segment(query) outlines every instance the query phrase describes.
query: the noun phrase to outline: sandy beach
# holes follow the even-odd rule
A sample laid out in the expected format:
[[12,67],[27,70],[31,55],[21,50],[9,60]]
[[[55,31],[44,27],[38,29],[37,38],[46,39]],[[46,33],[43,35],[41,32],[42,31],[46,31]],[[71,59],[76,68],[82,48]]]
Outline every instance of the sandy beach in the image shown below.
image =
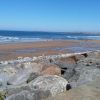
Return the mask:
[[79,51],[83,50],[81,51],[85,50],[100,49],[100,41],[92,40],[65,40],[67,41],[61,40],[63,41],[44,41],[38,42],[22,43],[16,43],[4,44],[0,44],[0,60],[8,60],[15,59],[20,56],[25,57],[30,57],[44,55],[50,55],[64,53],[75,52],[79,50]]

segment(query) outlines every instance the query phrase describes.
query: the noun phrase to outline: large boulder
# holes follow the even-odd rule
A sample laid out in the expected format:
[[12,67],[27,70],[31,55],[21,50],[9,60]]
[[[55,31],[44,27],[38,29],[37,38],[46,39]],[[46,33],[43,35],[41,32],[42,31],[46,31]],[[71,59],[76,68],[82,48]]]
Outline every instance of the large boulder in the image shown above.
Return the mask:
[[[24,90],[18,93],[14,94],[13,94],[7,97],[5,100],[41,100],[47,98],[48,98],[48,97],[50,93],[48,91],[46,92],[42,91],[34,92],[36,93],[32,92],[25,90]],[[4,100],[3,98],[2,100]]]
[[66,92],[61,93],[53,97],[51,97],[47,99],[44,100],[100,100],[100,79],[96,79],[98,80],[92,82],[85,85],[83,85],[79,87],[72,89]]
[[83,84],[85,84],[92,81],[96,79],[100,76],[100,70],[99,69],[95,69],[94,67],[94,69],[90,68],[84,68],[80,71],[80,75],[78,80],[77,81],[77,85],[79,86]]
[[78,65],[77,69],[76,67],[74,73],[72,77],[71,76],[69,80],[68,80],[72,86],[72,87],[76,87],[81,85],[86,84],[89,82],[93,81],[94,80],[100,76],[100,69],[93,66],[89,67],[82,65],[79,67]]
[[35,79],[30,83],[29,84],[30,89],[34,91],[35,92],[42,91],[50,93],[51,96],[53,96],[59,93],[66,91],[66,87],[68,83],[65,79],[56,75],[47,75],[43,76],[40,76]]
[[14,75],[8,80],[7,84],[10,85],[18,85],[22,84],[27,83],[27,80],[29,82],[30,81],[37,77],[38,77],[38,76],[42,70],[42,66],[40,64],[32,63],[25,63],[19,67],[23,68],[21,69]]
[[33,94],[28,91],[24,91],[26,90],[23,91],[16,94],[13,94],[5,99],[6,100],[35,100],[33,98]]
[[[21,85],[21,84],[27,83],[27,80],[29,82],[30,81],[30,78],[31,78],[31,80],[32,80],[38,76],[35,74],[34,73],[32,74],[32,71],[27,71],[27,70],[20,71],[10,78],[7,82],[8,85]],[[33,75],[34,74],[34,76]],[[32,76],[31,75],[32,75]],[[32,77],[32,78],[31,77]]]
[[76,87],[87,83],[94,80],[99,77],[100,73],[100,59],[94,58],[88,58],[87,56],[87,58],[79,60],[77,63],[76,68],[75,66],[74,71],[71,75],[72,70],[69,70],[69,72],[67,71],[65,71],[69,74],[65,74],[65,79],[66,77],[67,76],[72,75],[69,79],[67,78],[67,79],[70,83],[71,85],[72,83],[72,87]]
[[29,84],[23,84],[21,85],[12,85],[1,88],[0,89],[0,94],[5,97],[7,97],[13,94],[16,94],[20,92],[25,90],[30,91],[30,89],[28,85]]
[[[31,100],[41,100],[47,98],[51,96],[53,96],[62,92],[66,91],[67,87],[68,89],[69,84],[65,79],[59,76],[55,75],[46,75],[44,76],[40,76],[38,77],[32,81],[30,83],[16,86],[17,85],[12,85],[8,87],[1,91],[0,92],[0,93],[4,93],[7,98],[6,100],[30,100],[32,99],[28,99],[31,98],[33,99]],[[27,98],[28,95],[30,97],[28,98]],[[29,92],[26,92],[27,91]]]
[[10,66],[5,66],[7,67],[2,67],[4,68],[0,69],[0,86],[6,86],[7,84],[7,82],[10,78],[11,77],[17,73],[17,71],[14,67]]

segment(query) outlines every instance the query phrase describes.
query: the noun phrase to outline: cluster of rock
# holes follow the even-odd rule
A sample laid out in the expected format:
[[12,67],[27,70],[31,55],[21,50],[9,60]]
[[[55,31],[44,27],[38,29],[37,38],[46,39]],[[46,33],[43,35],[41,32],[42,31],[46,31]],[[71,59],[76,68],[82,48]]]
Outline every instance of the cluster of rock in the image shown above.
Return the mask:
[[[66,93],[66,91],[68,91],[67,93],[73,90],[73,88],[79,88],[83,85],[93,81],[95,80],[99,80],[100,78],[100,52],[98,51],[94,51],[96,52],[86,52],[82,53],[66,54],[58,55],[46,56],[42,56],[31,58],[26,57],[26,58],[19,57],[18,60],[6,61],[4,62],[3,60],[0,64],[0,100],[43,100],[50,97],[53,97],[59,94],[60,93]],[[70,100],[75,100],[73,99],[67,99]],[[54,99],[54,100],[58,100],[58,99]],[[69,91],[67,90],[72,89]],[[63,100],[61,99],[59,99],[59,100]],[[82,99],[77,99],[80,100]]]
[[84,85],[78,86],[80,87],[74,88],[72,89],[67,92],[68,91],[55,95],[57,96],[51,97],[50,97],[47,99],[44,100],[100,100],[100,78],[98,78],[98,79],[88,83]]

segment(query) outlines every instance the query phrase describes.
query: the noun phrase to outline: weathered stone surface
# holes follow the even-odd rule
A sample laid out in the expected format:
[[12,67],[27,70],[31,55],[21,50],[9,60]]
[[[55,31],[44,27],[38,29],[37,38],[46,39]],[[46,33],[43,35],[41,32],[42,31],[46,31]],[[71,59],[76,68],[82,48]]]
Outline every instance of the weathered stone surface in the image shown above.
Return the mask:
[[22,92],[15,94],[13,94],[5,99],[6,100],[35,100],[33,98],[33,94],[28,91],[22,91]]
[[[54,75],[47,75],[43,76],[40,76],[35,79],[28,84],[16,86],[17,85],[12,85],[6,88],[2,91],[0,91],[0,92],[4,93],[7,98],[6,100],[17,100],[18,97],[18,100],[28,100],[27,97],[26,95],[25,97],[25,95],[27,92],[22,92],[24,91],[28,91],[28,92],[27,96],[29,94],[30,95],[32,96],[32,99],[33,100],[40,100],[50,97],[48,96],[53,96],[59,93],[66,91],[66,87],[68,84],[68,82],[64,79],[61,77]],[[29,100],[32,100],[31,99],[29,99]]]
[[[60,69],[61,67],[61,73],[62,77],[66,79],[68,82],[70,78],[73,77],[74,73],[75,75],[75,70],[76,64],[74,62],[74,64],[72,63],[68,64],[70,63],[62,62],[55,62],[55,64],[59,66]],[[74,59],[74,58],[73,57],[73,59]]]
[[[33,100],[41,100],[52,96],[59,95],[51,100],[67,100],[65,99],[68,98],[68,100],[74,100],[74,96],[76,96],[75,100],[99,100],[98,97],[100,96],[98,96],[100,92],[100,83],[99,79],[100,75],[100,58],[99,60],[100,54],[96,52],[94,53],[92,52],[88,54],[77,55],[69,58],[64,58],[65,56],[63,55],[62,59],[58,58],[51,61],[49,57],[46,61],[46,59],[41,59],[41,61],[36,63],[31,61],[32,62],[22,62],[22,61],[18,64],[19,63],[7,64],[1,64],[0,67],[0,93],[3,97],[7,97],[8,100],[17,100],[16,98],[18,98],[18,100],[31,100],[30,97]],[[71,88],[69,84],[70,83],[72,87],[78,87],[73,89],[68,92],[65,92],[64,91],[68,90]],[[29,98],[26,97],[27,94],[27,97],[29,93]],[[96,79],[97,79],[94,83],[93,81]],[[61,74],[62,77],[58,76]],[[91,83],[91,84],[88,82],[93,82]],[[96,97],[97,95],[97,99]]]
[[13,94],[7,97],[5,100],[40,100],[48,98],[50,96],[51,96],[49,91],[40,91],[42,90],[33,92],[30,91],[24,90],[18,93],[14,94]]
[[21,85],[11,85],[6,87],[0,88],[0,94],[1,94],[6,97],[7,97],[13,94],[16,94],[22,91],[26,90],[30,91],[30,89],[28,85],[29,84],[25,84]]
[[22,84],[27,82],[27,79],[28,81],[30,77],[31,79],[31,80],[35,78],[36,77],[38,76],[35,74],[33,74],[35,75],[31,77],[30,75],[34,75],[31,73],[35,73],[39,74],[42,70],[42,66],[40,64],[32,63],[24,63],[24,65],[19,66],[23,69],[21,69],[14,75],[9,79],[7,83],[9,84],[7,85],[17,85]]
[[27,62],[29,63],[23,63],[22,62],[21,67],[23,67],[23,69],[32,70],[34,72],[38,72],[38,73],[42,70],[43,66],[41,64],[37,63]]
[[76,63],[79,65],[92,66],[96,67],[96,66],[100,65],[100,59],[92,58],[87,58],[83,60],[80,60]]
[[18,85],[26,83],[28,79],[29,78],[31,73],[33,73],[31,71],[23,70],[20,71],[10,78],[7,83],[9,85]]
[[39,76],[39,74],[37,73],[31,73],[28,78],[27,81],[28,84],[30,82]]
[[69,64],[65,62],[56,62],[54,63],[62,69],[66,69],[75,68],[76,64]]
[[49,91],[52,96],[58,94],[58,93],[66,91],[66,86],[68,83],[64,78],[54,75],[46,75],[44,76],[40,76],[32,81],[33,82],[29,83],[29,87],[32,88],[30,89],[36,92],[37,91],[45,91],[45,92]]
[[86,57],[83,53],[83,56],[82,54],[79,54],[75,55],[75,57],[76,61],[84,59]]
[[96,69],[89,68],[85,68],[81,70],[79,78],[77,81],[77,85],[79,86],[83,84],[85,84],[94,80],[100,76],[100,70]]
[[50,98],[44,100],[100,100],[100,79],[99,79],[86,85],[81,86],[77,88],[69,90],[69,91],[62,93]]
[[57,76],[61,75],[61,69],[57,67],[53,66],[46,68],[45,70],[41,72],[41,75],[59,75]]
[[0,69],[0,86],[6,86],[7,84],[7,82],[10,78],[11,77],[16,74],[17,70],[11,66],[5,66],[7,67],[2,67],[4,68]]
[[75,74],[76,73],[74,69],[67,69],[63,75],[63,79],[64,78],[69,81],[71,77],[72,78]]
[[[86,59],[82,59],[78,61],[76,67],[74,68],[74,72],[72,78],[71,76],[69,80],[67,79],[70,83],[71,81],[71,84],[74,86],[72,87],[76,87],[87,83],[90,81],[92,81],[96,79],[100,74],[100,67],[99,69],[100,63],[100,59],[94,58],[84,58]],[[71,73],[71,71],[68,72]],[[66,73],[65,75],[67,76]],[[69,73],[68,75],[70,75]]]
[[93,52],[87,53],[87,57],[90,58],[99,58],[100,60],[100,52],[95,52],[97,51]]
[[73,55],[69,57],[60,58],[55,61],[60,62],[62,62],[68,64],[75,64],[76,62],[76,57]]

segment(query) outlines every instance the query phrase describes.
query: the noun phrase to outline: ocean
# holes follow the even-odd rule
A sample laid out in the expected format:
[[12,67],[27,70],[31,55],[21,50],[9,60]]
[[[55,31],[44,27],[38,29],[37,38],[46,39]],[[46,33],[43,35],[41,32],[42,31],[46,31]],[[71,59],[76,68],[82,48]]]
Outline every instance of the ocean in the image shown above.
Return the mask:
[[78,33],[64,32],[42,32],[32,31],[34,32],[28,31],[4,31],[4,30],[2,31],[1,29],[0,34],[0,43],[5,43],[20,42],[27,42],[40,41],[44,41],[59,40],[100,40],[100,34],[85,33]]

